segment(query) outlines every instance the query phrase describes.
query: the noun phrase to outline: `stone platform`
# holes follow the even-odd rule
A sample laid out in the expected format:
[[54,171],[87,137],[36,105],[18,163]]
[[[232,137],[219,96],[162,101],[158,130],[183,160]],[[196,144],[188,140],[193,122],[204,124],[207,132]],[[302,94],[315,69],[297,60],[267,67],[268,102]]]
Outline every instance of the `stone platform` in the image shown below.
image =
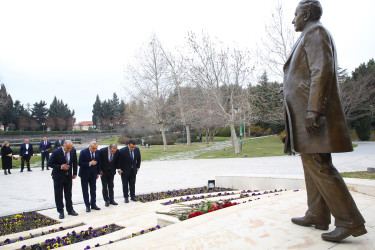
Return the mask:
[[[233,159],[195,160],[152,162],[143,162],[137,179],[136,190],[137,194],[208,185],[206,181],[216,179],[216,186],[225,186],[242,189],[257,189],[264,190],[286,188],[290,190],[277,195],[263,196],[256,200],[220,210],[167,226],[153,232],[122,241],[106,244],[157,225],[159,216],[154,212],[165,210],[165,206],[161,205],[162,201],[156,201],[148,203],[132,202],[125,204],[121,194],[121,182],[119,176],[115,176],[115,195],[118,206],[105,207],[101,195],[101,182],[97,181],[97,206],[102,207],[100,211],[85,212],[79,178],[73,183],[73,196],[74,208],[80,215],[76,217],[66,215],[61,224],[50,226],[49,229],[63,226],[85,224],[74,229],[75,231],[84,230],[91,226],[95,228],[113,223],[126,227],[117,232],[63,248],[84,249],[88,244],[92,247],[99,243],[101,249],[249,249],[375,249],[375,197],[372,192],[375,181],[346,179],[347,184],[356,202],[366,221],[367,234],[358,238],[350,237],[339,244],[322,241],[320,235],[323,231],[317,230],[312,227],[301,227],[291,223],[289,218],[303,215],[306,209],[306,193],[304,189],[303,174],[300,157],[296,156]],[[49,172],[34,168],[32,172],[19,173],[15,171],[9,176],[0,176],[1,202],[0,215],[12,214],[25,211],[35,211],[58,220],[58,214],[54,205],[52,180]],[[365,171],[367,167],[375,166],[375,144],[360,143],[353,153],[333,154],[333,163],[340,172],[349,171]],[[65,235],[73,229],[67,230],[1,247],[3,249],[15,249],[40,242],[53,237]],[[37,232],[42,229],[6,236],[0,237],[0,241],[10,238],[15,238]],[[297,187],[299,192],[293,192]],[[330,231],[335,227],[330,225]]]

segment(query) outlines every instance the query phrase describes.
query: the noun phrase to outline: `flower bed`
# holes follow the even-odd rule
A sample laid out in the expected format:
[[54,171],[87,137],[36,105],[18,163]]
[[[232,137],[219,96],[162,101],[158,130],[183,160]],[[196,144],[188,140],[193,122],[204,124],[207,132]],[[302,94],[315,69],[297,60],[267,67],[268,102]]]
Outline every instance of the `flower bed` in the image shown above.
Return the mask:
[[91,227],[88,228],[88,230],[77,233],[73,231],[65,236],[45,240],[45,242],[36,244],[29,246],[24,245],[21,249],[34,250],[38,250],[51,249],[69,245],[84,241],[104,235],[123,229],[123,227],[113,224],[107,225],[103,227],[94,229]]
[[193,188],[176,190],[161,192],[146,194],[136,196],[138,200],[138,201],[145,202],[149,202],[157,200],[161,200],[163,199],[176,197],[180,196],[184,196],[197,194],[210,193],[215,192],[232,191],[232,189],[226,188],[222,188],[218,187],[210,189],[206,187],[202,187],[198,188]]
[[23,213],[9,216],[5,216],[0,218],[0,236],[16,233],[42,227],[58,224],[59,222],[57,221],[42,215],[36,212],[27,212]]
[[33,238],[50,234],[61,231],[73,228],[75,227],[85,225],[82,223],[71,226],[65,227],[61,227],[54,229],[49,230],[45,232],[43,230],[41,233],[35,234],[31,234],[28,236],[24,237],[20,237],[16,239],[9,239],[9,238],[4,241],[5,242],[0,243],[0,247],[1,246],[17,242],[25,240],[32,238]]
[[[137,236],[141,235],[157,230],[161,228],[158,224],[157,226],[143,230],[140,230],[142,231],[136,233],[132,233],[131,235],[115,241],[109,241],[108,243],[100,245],[99,243],[94,246],[95,247],[97,247],[109,244],[123,240],[125,240],[136,237]],[[85,250],[93,248],[91,246],[87,246],[87,247],[83,249]]]

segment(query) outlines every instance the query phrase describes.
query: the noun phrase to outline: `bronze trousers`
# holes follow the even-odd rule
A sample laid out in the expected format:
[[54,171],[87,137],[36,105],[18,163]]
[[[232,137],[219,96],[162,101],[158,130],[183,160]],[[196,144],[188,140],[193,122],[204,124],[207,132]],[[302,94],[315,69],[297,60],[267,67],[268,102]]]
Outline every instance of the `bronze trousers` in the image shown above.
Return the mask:
[[331,213],[335,219],[335,226],[350,228],[356,227],[365,223],[364,219],[360,213],[343,179],[333,165],[331,155],[330,153],[301,154],[301,157],[304,170],[305,179],[307,194],[308,209],[305,216],[313,217],[316,224],[326,225],[331,223]]

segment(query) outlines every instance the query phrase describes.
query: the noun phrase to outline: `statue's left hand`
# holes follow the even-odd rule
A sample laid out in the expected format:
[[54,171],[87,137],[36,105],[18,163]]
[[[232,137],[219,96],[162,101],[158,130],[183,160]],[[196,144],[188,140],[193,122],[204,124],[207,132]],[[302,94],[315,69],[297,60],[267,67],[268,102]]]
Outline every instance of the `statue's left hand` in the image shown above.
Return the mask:
[[318,112],[310,111],[308,111],[306,117],[305,127],[308,133],[310,133],[318,131],[320,126],[319,125],[318,120],[319,122],[320,114]]

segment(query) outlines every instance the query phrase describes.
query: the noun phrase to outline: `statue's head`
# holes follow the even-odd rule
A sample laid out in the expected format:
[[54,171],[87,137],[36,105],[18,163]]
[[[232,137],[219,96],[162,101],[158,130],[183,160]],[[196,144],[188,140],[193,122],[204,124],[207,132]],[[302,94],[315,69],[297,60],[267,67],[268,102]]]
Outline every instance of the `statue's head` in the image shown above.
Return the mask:
[[295,12],[295,18],[294,18],[292,23],[294,24],[295,28],[296,31],[299,32],[303,30],[309,22],[316,21],[320,20],[320,19],[322,15],[322,7],[319,1],[317,0],[302,0],[298,5]]

